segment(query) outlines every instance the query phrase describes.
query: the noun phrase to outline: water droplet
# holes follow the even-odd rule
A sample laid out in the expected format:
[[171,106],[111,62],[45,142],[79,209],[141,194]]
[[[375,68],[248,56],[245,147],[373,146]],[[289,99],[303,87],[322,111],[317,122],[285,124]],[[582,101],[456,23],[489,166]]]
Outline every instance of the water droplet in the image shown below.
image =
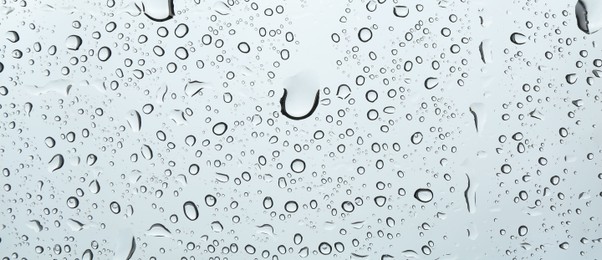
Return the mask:
[[374,199],[375,204],[380,207],[383,207],[385,204],[387,200],[386,197],[382,196],[376,196]]
[[355,207],[353,203],[349,201],[344,201],[346,202],[343,202],[341,206],[344,211],[347,212],[353,212],[353,211]]
[[110,57],[111,57],[112,53],[111,49],[105,46],[103,47],[101,47],[98,52],[98,59],[103,62],[107,61]]
[[501,169],[502,173],[507,174],[509,174],[510,173],[512,169],[510,165],[509,164],[506,164],[502,165]]
[[372,32],[369,28],[365,27],[364,27],[360,29],[358,33],[358,38],[363,42],[367,42],[372,39],[372,35],[373,36]]
[[75,197],[72,196],[67,199],[67,206],[72,209],[77,208],[79,204],[79,200]]
[[224,134],[228,128],[228,126],[227,124],[223,122],[220,122],[214,125],[212,130],[215,135],[220,136]]
[[304,171],[306,166],[304,161],[300,159],[295,159],[291,164],[291,170],[296,173],[300,173]]
[[577,22],[578,28],[582,31],[588,34],[592,34],[596,32],[602,28],[602,19],[600,14],[602,10],[602,2],[595,0],[578,0],[575,7],[575,11]]
[[223,225],[218,221],[213,221],[211,224],[211,229],[216,233],[221,233],[223,230]]
[[439,84],[439,82],[438,78],[434,77],[430,77],[426,79],[424,85],[428,90],[432,89],[438,86]]
[[182,23],[181,24],[177,24],[179,25],[175,28],[174,34],[179,38],[182,38],[187,35],[187,34],[189,31],[189,29],[187,25]]
[[121,211],[121,207],[118,202],[114,201],[112,201],[109,206],[112,213],[117,214],[119,214]]
[[409,8],[406,6],[405,6],[398,5],[393,8],[393,12],[396,17],[404,18],[408,16],[409,12]]
[[569,248],[569,244],[568,242],[564,242],[560,244],[559,247],[564,250],[567,250]]
[[238,45],[238,50],[243,53],[249,53],[250,51],[250,45],[249,47],[248,43],[244,42],[240,42]]
[[[294,114],[299,114],[295,112],[290,111],[288,111],[292,109],[287,110],[286,106],[287,100],[288,92],[285,88],[283,94],[283,95],[280,100],[281,109],[281,113],[287,117],[288,118],[295,120],[300,120],[310,117],[316,109],[319,103],[319,94],[320,94],[319,90],[317,91],[313,102],[309,111],[304,114],[299,115],[301,116],[292,115]],[[298,107],[298,109],[295,109],[296,111],[301,110],[306,110],[302,107]],[[294,103],[300,103],[297,101],[291,101]],[[290,97],[289,97],[288,99],[295,99]]]
[[82,255],[82,260],[93,260],[93,253],[90,249],[86,249]]
[[100,189],[100,185],[98,181],[96,180],[94,180],[90,182],[89,186],[89,190],[94,194],[95,194],[99,193]]
[[268,196],[263,199],[263,206],[265,209],[269,209],[273,207],[273,202],[272,198]]
[[64,164],[64,157],[60,154],[55,154],[49,162],[48,170],[51,172],[54,172],[62,168]]
[[416,133],[412,134],[411,138],[410,138],[412,143],[416,145],[421,143],[422,139],[423,141],[423,136],[421,132],[414,132]]
[[153,21],[157,22],[161,22],[169,20],[174,17],[174,5],[173,0],[164,0],[160,1],[152,0],[145,0],[140,3],[141,6],[136,5],[140,11],[144,13],[147,17]]
[[518,228],[518,234],[521,236],[525,236],[528,232],[528,228],[526,226],[522,225]]
[[150,228],[147,230],[146,235],[153,237],[171,237],[171,233],[169,229],[164,226],[165,225],[158,223],[154,223],[156,224],[152,224]]
[[433,192],[429,189],[423,188],[419,188],[421,189],[417,189],[414,194],[414,198],[423,203],[427,203],[431,201],[433,198]]
[[322,242],[318,247],[320,253],[324,255],[329,255],[332,251],[332,247],[329,243],[325,242]]
[[526,43],[527,42],[527,38],[524,34],[516,32],[512,34],[510,38],[513,43],[518,45],[522,45]]
[[72,36],[68,36],[66,40],[66,47],[70,50],[78,50],[80,47],[82,43],[82,40],[80,36],[74,35],[70,35]]
[[193,221],[197,219],[199,215],[198,209],[195,203],[191,201],[188,201],[183,204],[183,210],[185,215],[189,220]]
[[144,158],[148,160],[151,160],[153,157],[153,152],[149,145],[143,145],[141,148],[141,153]]
[[297,211],[298,210],[298,206],[297,202],[293,201],[289,201],[285,203],[285,210],[290,213],[293,213]]
[[215,206],[215,205],[217,202],[217,200],[215,196],[211,195],[206,195],[205,198],[205,202],[207,206],[211,207]]

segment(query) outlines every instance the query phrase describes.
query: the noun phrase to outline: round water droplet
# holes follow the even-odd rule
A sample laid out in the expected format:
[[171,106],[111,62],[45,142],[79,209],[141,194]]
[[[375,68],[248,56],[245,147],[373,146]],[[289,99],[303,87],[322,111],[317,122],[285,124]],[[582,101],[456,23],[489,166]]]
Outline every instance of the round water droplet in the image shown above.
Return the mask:
[[344,201],[346,202],[343,202],[341,206],[344,211],[347,212],[353,212],[354,208],[354,204],[353,203],[349,201]]
[[115,214],[119,214],[121,210],[121,208],[118,202],[114,201],[110,203],[110,208],[111,212]]
[[560,181],[560,177],[557,175],[553,175],[555,176],[552,176],[550,180],[551,184],[556,185],[558,185]]
[[548,162],[546,158],[545,157],[541,157],[538,159],[538,163],[542,166],[543,166],[547,165],[547,161]]
[[414,196],[417,200],[421,202],[426,203],[430,202],[433,198],[433,192],[429,189],[424,188],[420,188],[415,191]]
[[206,195],[205,198],[205,202],[207,206],[212,207],[217,203],[217,200],[215,196],[211,195]]
[[294,236],[293,241],[295,245],[299,245],[303,240],[303,236],[299,233],[296,233]]
[[52,148],[54,147],[56,143],[54,139],[52,137],[49,137],[45,138],[45,144],[46,144],[48,148]]
[[79,200],[75,197],[72,196],[67,199],[67,206],[72,209],[77,208],[79,204]]
[[369,28],[365,27],[363,28],[361,28],[358,33],[358,38],[363,42],[367,42],[371,39],[373,35],[371,30]]
[[502,173],[507,174],[509,174],[510,173],[512,169],[510,165],[506,164],[502,165],[501,169]]
[[178,47],[175,51],[175,56],[179,58],[181,60],[185,60],[187,59],[189,55],[187,50],[183,47]]
[[179,38],[182,38],[188,33],[189,29],[187,25],[182,23],[175,28],[174,34]]
[[224,134],[228,128],[228,126],[227,124],[223,122],[218,122],[220,123],[215,124],[212,130],[215,135],[220,136]]
[[304,161],[300,159],[295,159],[291,164],[291,166],[290,166],[293,172],[298,173],[300,173],[304,171],[306,166]]
[[265,209],[269,209],[273,207],[273,200],[272,198],[268,196],[263,199],[263,206]]
[[421,143],[422,139],[423,141],[423,136],[421,132],[415,132],[411,137],[411,139],[410,137],[412,143],[416,145],[420,143]]
[[374,198],[374,201],[377,206],[382,207],[385,205],[387,199],[385,198],[387,197],[382,196],[378,196]]
[[238,50],[243,53],[249,53],[250,51],[250,45],[249,47],[248,43],[244,42],[240,42],[238,45]]
[[290,213],[293,213],[297,211],[298,210],[298,206],[297,202],[293,201],[289,201],[285,203],[285,210]]
[[423,254],[427,255],[429,255],[433,252],[432,251],[430,247],[425,245],[425,247],[424,245],[421,249],[423,253]]
[[324,255],[329,255],[332,251],[332,247],[329,243],[325,242],[320,243],[320,244],[318,248],[320,253]]
[[196,142],[196,137],[192,135],[190,135],[185,138],[185,143],[189,146],[194,146]]
[[111,57],[112,53],[111,49],[105,46],[103,47],[101,47],[98,52],[98,59],[103,62],[107,61],[110,57]]

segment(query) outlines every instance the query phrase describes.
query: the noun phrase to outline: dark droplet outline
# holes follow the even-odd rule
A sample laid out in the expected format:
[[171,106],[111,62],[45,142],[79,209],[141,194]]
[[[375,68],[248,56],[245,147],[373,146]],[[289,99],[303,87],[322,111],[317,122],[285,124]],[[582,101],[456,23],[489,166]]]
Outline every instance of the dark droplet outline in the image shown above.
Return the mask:
[[286,107],[285,103],[287,95],[287,91],[285,88],[284,91],[283,95],[280,100],[281,109],[281,113],[290,119],[297,120],[301,120],[307,118],[312,115],[317,108],[319,102],[320,90],[317,91],[315,96],[314,103],[311,109],[306,115],[300,116],[295,116],[291,115],[287,112],[286,111]]

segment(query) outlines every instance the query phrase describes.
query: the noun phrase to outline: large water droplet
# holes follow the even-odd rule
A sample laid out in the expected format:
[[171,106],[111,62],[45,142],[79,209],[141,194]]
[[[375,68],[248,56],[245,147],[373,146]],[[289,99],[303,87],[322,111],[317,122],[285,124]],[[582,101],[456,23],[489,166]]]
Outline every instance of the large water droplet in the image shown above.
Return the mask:
[[70,35],[72,36],[68,36],[66,40],[66,47],[70,50],[78,50],[80,47],[82,43],[82,40],[80,36],[74,35]]
[[143,0],[140,6],[136,5],[139,9],[142,12],[150,19],[157,22],[161,22],[166,21],[174,17],[174,5],[173,0]]
[[408,16],[409,12],[409,8],[407,6],[403,6],[399,5],[393,8],[393,12],[396,17],[404,18]]
[[367,42],[371,39],[373,35],[371,29],[364,27],[365,28],[361,28],[358,33],[358,38],[363,42]]
[[98,51],[98,59],[103,62],[107,61],[110,57],[111,57],[112,53],[111,49],[105,46],[103,47],[101,47]]
[[300,173],[304,171],[305,169],[305,163],[303,160],[299,159],[295,159],[291,164],[291,170],[296,173]]
[[316,90],[315,95],[312,102],[309,98],[310,94],[306,89],[315,89],[319,83],[315,79],[314,75],[308,72],[302,72],[287,79],[285,83],[287,87],[283,90],[283,94],[280,100],[281,109],[281,113],[289,119],[300,120],[307,118],[312,115],[317,108],[319,103],[320,91]]
[[285,210],[290,213],[293,213],[297,211],[298,210],[298,206],[297,202],[293,201],[289,201],[285,203]]
[[598,0],[578,0],[575,7],[575,11],[577,22],[578,28],[584,32],[588,34],[592,34],[596,32],[602,28],[602,2]]
[[433,198],[433,192],[429,189],[423,188],[421,188],[416,190],[414,196],[417,200],[421,202],[426,203],[430,202]]
[[199,214],[197,206],[192,201],[188,201],[184,203],[183,208],[184,213],[187,218],[192,221],[196,220],[198,218]]

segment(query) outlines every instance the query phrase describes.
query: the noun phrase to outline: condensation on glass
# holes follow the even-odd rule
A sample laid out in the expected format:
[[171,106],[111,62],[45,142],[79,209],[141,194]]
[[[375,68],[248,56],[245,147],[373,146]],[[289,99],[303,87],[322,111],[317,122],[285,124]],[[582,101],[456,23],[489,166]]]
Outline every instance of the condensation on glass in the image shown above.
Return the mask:
[[88,0],[82,1],[3,0],[0,4],[0,142],[0,259],[9,259],[319,259],[596,259],[602,256],[602,133],[602,50],[602,3],[596,0],[542,1],[431,0],[261,1]]

